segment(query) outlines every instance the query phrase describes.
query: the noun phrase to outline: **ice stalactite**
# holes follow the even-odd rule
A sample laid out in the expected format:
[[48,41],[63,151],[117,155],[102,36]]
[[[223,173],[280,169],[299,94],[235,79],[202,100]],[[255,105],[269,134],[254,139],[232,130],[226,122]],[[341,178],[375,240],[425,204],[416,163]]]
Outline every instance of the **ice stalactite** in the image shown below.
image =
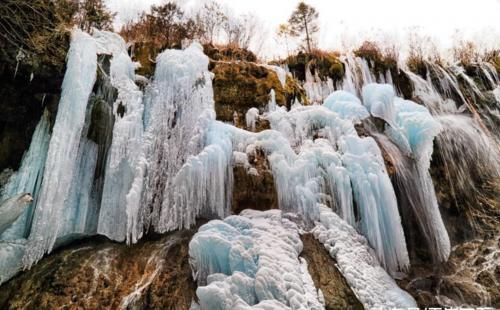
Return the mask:
[[[110,69],[111,84],[118,90],[118,95],[113,107],[113,113],[115,120],[113,129],[112,142],[109,150],[105,172],[102,198],[98,222],[97,232],[117,241],[127,241],[136,242],[142,234],[142,227],[134,227],[128,224],[129,219],[135,222],[139,213],[139,200],[131,201],[128,195],[131,190],[135,176],[141,173],[140,160],[144,129],[143,120],[144,107],[142,103],[143,94],[135,83],[135,65],[127,54],[126,45],[122,38],[116,35],[111,36],[107,35],[105,39],[104,52],[112,54]],[[101,32],[101,36],[107,33]]]
[[342,161],[349,173],[353,189],[353,195],[359,210],[360,218],[360,229],[374,248],[383,266],[392,274],[408,269],[409,261],[404,234],[398,209],[395,193],[385,167],[383,158],[376,142],[371,138],[360,138],[356,136],[346,136],[341,140]]
[[368,60],[354,55],[351,53],[342,57],[342,62],[344,63],[345,71],[341,89],[349,92],[360,97],[362,96],[362,88],[366,85],[372,83],[385,83],[392,84],[392,77],[389,70],[384,74],[380,73],[377,77],[370,68],[370,65]]
[[[406,269],[409,264],[407,251],[395,194],[386,171],[380,150],[372,138],[359,138],[350,119],[343,119],[337,114],[322,106],[296,107],[288,112],[282,108],[266,115],[273,130],[256,133],[251,133],[218,123],[219,133],[224,132],[230,136],[236,149],[241,152],[250,152],[256,148],[263,150],[267,155],[273,174],[278,196],[278,203],[283,212],[293,212],[299,214],[306,223],[310,225],[319,219],[318,202],[327,203],[331,206],[349,223],[356,226],[366,235],[386,268],[392,273]],[[362,111],[357,120],[367,113],[357,99],[351,102],[353,116],[358,111]],[[355,219],[354,200],[358,208],[359,219]],[[353,98],[349,96],[345,96],[347,101]]]
[[[185,165],[190,166],[189,157],[200,153],[205,146],[205,134],[209,125],[215,118],[212,84],[212,75],[208,70],[208,57],[203,54],[202,47],[195,43],[183,51],[175,50],[167,50],[158,56],[149,114],[150,118],[145,134],[144,163],[147,163],[147,173],[141,203],[146,207],[138,226],[152,226],[156,231],[163,232],[175,229],[187,227],[193,222],[189,208],[200,209],[200,206],[187,205],[192,200],[182,199],[184,189],[177,186],[181,180],[176,176]],[[139,195],[141,177],[139,177],[133,195]],[[197,190],[207,191],[206,187]],[[226,205],[223,200],[218,203]],[[182,172],[187,174],[186,167]]]
[[306,80],[303,86],[306,93],[308,99],[313,103],[319,104],[330,94],[335,90],[335,86],[333,81],[329,76],[324,80],[322,80],[317,72],[314,74],[312,73],[310,68],[307,65],[305,75],[306,73]]
[[76,161],[82,132],[84,126],[88,100],[96,79],[97,59],[97,47],[95,41],[90,35],[75,30],[72,35],[71,47],[68,53],[67,69],[62,87],[62,93],[57,115],[50,142],[44,174],[38,202],[36,208],[31,231],[24,261],[28,266],[40,259],[45,252],[49,251],[53,248],[62,226],[61,220],[65,207],[73,177],[77,169]]
[[[50,138],[50,122],[48,113],[45,111],[34,132],[29,150],[24,156],[19,170],[11,176],[8,182],[4,187],[1,193],[0,203],[13,197],[19,197],[20,193],[32,193],[33,198],[33,202],[23,208],[21,215],[12,223],[9,222],[4,229],[0,229],[0,284],[15,275],[18,271],[22,269],[22,258],[25,252],[26,239],[30,232],[32,220],[36,205],[44,171],[45,161],[47,154]],[[2,220],[7,221],[6,215],[1,215]]]
[[264,65],[264,67],[271,70],[275,72],[282,87],[284,88],[286,87],[286,83],[288,72],[283,68],[279,66],[271,65]]
[[382,267],[364,237],[358,234],[358,232],[328,208],[322,206],[321,210],[320,221],[313,231],[314,236],[322,243],[333,258],[337,261],[339,269],[363,305],[368,309],[383,308],[383,309],[400,308],[414,308],[418,306],[415,301],[407,292],[403,291]]
[[218,220],[210,222],[201,227],[190,243],[189,247],[190,259],[195,279],[200,283],[197,292],[201,309],[321,309],[325,307],[320,303],[318,293],[315,288],[304,261],[298,258],[302,248],[297,225],[287,219],[277,210],[263,212],[246,210],[239,216],[230,216],[222,221]]
[[0,201],[4,200],[24,192],[32,194],[34,201],[24,214],[5,232],[0,235],[0,239],[5,240],[12,240],[23,239],[28,236],[31,225],[32,218],[34,213],[39,190],[42,180],[44,169],[50,138],[50,126],[49,113],[45,111],[34,132],[29,150],[23,157],[19,171],[12,175],[0,194]]

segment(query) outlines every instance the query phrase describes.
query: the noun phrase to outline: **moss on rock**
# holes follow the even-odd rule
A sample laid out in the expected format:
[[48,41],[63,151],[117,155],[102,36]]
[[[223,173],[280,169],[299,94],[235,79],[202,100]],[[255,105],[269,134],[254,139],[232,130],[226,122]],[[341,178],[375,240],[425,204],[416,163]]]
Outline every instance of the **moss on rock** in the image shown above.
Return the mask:
[[326,52],[317,50],[312,53],[306,53],[300,52],[296,55],[290,56],[283,61],[277,62],[280,64],[286,64],[294,77],[301,81],[305,81],[306,77],[306,70],[309,66],[312,74],[316,74],[323,80],[330,78],[334,81],[338,81],[343,79],[345,73],[345,69],[342,63],[338,58],[338,54],[331,52]]
[[248,109],[255,107],[262,111],[264,111],[270,100],[270,92],[274,89],[276,96],[276,103],[281,106],[290,106],[295,98],[305,102],[305,92],[297,81],[290,77],[287,78],[285,88],[280,82],[276,73],[272,70],[260,65],[249,62],[221,62],[211,61],[210,70],[214,73],[213,87],[214,91],[215,107],[217,119],[229,122],[234,122],[237,126],[241,127]]

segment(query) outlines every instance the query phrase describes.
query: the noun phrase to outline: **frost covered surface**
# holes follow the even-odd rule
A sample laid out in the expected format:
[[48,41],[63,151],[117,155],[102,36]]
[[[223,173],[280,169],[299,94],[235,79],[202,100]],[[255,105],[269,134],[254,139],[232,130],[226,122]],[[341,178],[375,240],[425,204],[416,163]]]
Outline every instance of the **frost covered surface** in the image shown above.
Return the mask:
[[198,285],[197,294],[202,309],[324,309],[319,301],[317,292],[307,271],[307,264],[298,257],[303,248],[296,225],[282,216],[281,211],[275,210],[263,212],[246,210],[239,216],[230,216],[222,221],[214,220],[202,226],[189,244],[190,260]]
[[417,307],[415,300],[406,292],[399,288],[396,283],[382,267],[363,236],[359,235],[355,229],[349,225],[328,208],[322,207],[321,210],[320,222],[313,231],[314,235],[325,247],[330,254],[337,262],[340,270],[359,299],[367,309],[377,308],[380,307],[384,309]]

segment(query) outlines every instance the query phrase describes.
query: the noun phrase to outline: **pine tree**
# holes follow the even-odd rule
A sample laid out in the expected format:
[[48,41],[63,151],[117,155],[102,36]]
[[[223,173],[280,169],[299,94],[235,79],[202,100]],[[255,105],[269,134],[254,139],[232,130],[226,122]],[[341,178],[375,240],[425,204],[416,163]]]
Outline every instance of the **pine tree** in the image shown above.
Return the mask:
[[319,15],[315,8],[312,7],[303,2],[300,2],[288,21],[290,25],[292,32],[295,36],[305,35],[304,39],[307,47],[307,50],[310,54],[312,51],[313,39],[313,35],[319,31],[319,28],[317,24],[318,15]]

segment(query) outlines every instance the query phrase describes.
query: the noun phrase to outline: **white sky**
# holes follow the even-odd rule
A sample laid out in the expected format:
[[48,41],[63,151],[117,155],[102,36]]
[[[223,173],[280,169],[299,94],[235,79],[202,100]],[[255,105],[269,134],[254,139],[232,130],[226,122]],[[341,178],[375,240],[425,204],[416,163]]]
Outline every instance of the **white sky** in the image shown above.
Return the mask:
[[[318,38],[320,47],[326,49],[342,49],[342,42],[350,42],[357,43],[368,38],[376,38],[381,39],[381,33],[387,33],[392,37],[397,37],[401,39],[410,28],[418,27],[422,33],[432,36],[442,48],[449,47],[454,32],[458,29],[469,37],[500,45],[500,0],[306,0],[307,3],[315,7],[320,15],[319,24],[321,29]],[[259,17],[267,35],[266,48],[260,52],[268,57],[274,57],[284,53],[284,47],[278,45],[273,37],[278,24],[286,22],[291,13],[297,4],[299,0],[216,0],[226,5],[237,14],[252,13]],[[146,9],[152,4],[164,3],[168,0],[107,0],[109,8],[119,13],[119,20],[125,20],[131,18],[141,11]],[[200,4],[205,0],[179,0],[187,10]]]

